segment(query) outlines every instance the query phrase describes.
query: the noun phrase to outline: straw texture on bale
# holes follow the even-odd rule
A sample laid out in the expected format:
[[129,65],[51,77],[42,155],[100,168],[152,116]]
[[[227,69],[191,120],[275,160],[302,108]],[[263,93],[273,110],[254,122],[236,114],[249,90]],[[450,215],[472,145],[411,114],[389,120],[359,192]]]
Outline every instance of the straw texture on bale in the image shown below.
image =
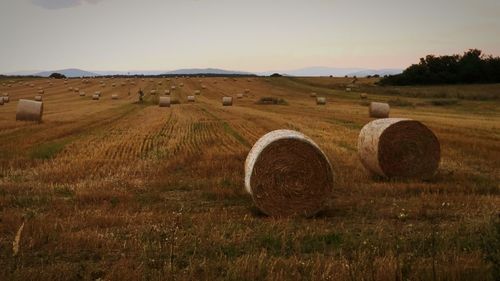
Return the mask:
[[187,101],[190,102],[195,102],[195,96],[190,95],[192,96],[187,96]]
[[171,102],[171,98],[169,97],[160,97],[159,100],[159,107],[170,107]]
[[390,108],[389,104],[385,103],[375,102],[371,102],[369,106],[369,116],[375,118],[388,118],[389,116]]
[[420,122],[414,120],[401,118],[385,118],[372,121],[363,127],[358,138],[358,154],[364,167],[374,174],[385,177],[407,178],[428,179],[434,175],[439,165],[440,159],[440,144],[433,132]]
[[34,98],[35,101],[42,101],[42,99],[43,99],[41,95],[36,95]]
[[42,121],[43,109],[43,102],[37,101],[28,100],[24,99],[20,99],[17,106],[16,115],[16,120],[23,121],[35,121],[40,122]]
[[233,98],[231,97],[223,97],[222,100],[222,105],[225,106],[232,106],[233,102]]
[[317,105],[325,105],[326,103],[326,98],[324,97],[317,97],[316,100]]
[[264,213],[271,216],[301,216],[310,217],[322,210],[333,189],[333,171],[330,163],[326,156],[315,142],[300,132],[289,130],[277,130],[269,133],[260,138],[254,145],[248,155],[245,162],[245,190],[250,194],[256,206]]
[[118,95],[116,94],[112,94],[111,98],[114,100],[117,100],[118,99]]
[[95,93],[92,97],[92,100],[99,100],[100,96],[96,94]]

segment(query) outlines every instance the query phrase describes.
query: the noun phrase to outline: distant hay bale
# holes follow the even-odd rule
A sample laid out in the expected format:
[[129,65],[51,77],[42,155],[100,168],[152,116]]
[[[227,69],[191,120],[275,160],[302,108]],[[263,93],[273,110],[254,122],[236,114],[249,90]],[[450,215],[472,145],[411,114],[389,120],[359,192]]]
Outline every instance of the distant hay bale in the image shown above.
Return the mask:
[[366,93],[361,93],[360,96],[361,99],[367,99],[367,97],[368,97]]
[[160,87],[162,85],[162,81],[159,81],[158,84]]
[[71,87],[70,87],[67,89],[71,92],[73,92],[73,88]]
[[170,107],[171,102],[171,98],[169,97],[160,97],[159,100],[159,107]]
[[43,95],[44,94],[44,90],[38,90],[38,93],[39,95]]
[[118,98],[118,94],[112,94],[111,98],[114,100],[117,100]]
[[375,118],[388,118],[389,116],[390,108],[389,104],[385,103],[377,102],[371,102],[369,106],[369,116]]
[[245,96],[241,93],[237,94],[237,99],[241,99]]
[[439,141],[432,131],[420,122],[414,120],[401,118],[385,118],[372,121],[364,126],[360,132],[358,139],[358,154],[364,167],[374,174],[385,177],[410,178],[428,179],[434,175],[439,165],[440,159],[440,146]]
[[175,90],[176,88],[176,86],[171,86],[171,90]]
[[347,87],[346,90],[347,92],[351,92],[351,88],[349,87]]
[[195,102],[195,96],[191,95],[189,96],[187,96],[187,101],[190,102]]
[[150,91],[151,96],[152,95],[156,95],[156,89],[155,91],[154,89]]
[[196,95],[200,95],[201,93],[201,91],[199,90],[195,90],[194,93]]
[[101,84],[101,87],[104,88],[106,87],[106,84]]
[[170,90],[166,89],[168,90],[164,90],[164,94],[166,95],[170,95]]
[[77,93],[81,90],[78,88],[74,88],[74,92],[78,92]]
[[250,94],[250,88],[249,90],[248,88],[243,91],[248,94],[249,92]]
[[1,97],[0,98],[4,103],[9,103],[10,99],[8,95],[9,94],[4,94],[4,95],[5,96]]
[[43,96],[41,95],[36,95],[34,98],[35,101],[40,101],[41,102],[43,100]]
[[40,122],[42,121],[43,109],[43,102],[39,101],[35,101],[23,99],[20,99],[17,106],[16,115],[16,120],[21,121],[35,121]]
[[271,216],[300,216],[311,217],[323,209],[333,190],[333,170],[327,157],[315,142],[308,137],[299,132],[290,130],[277,130],[266,134],[255,143],[248,155],[245,162],[245,189],[251,196],[256,206],[264,213]]
[[100,91],[96,91],[95,93],[94,91],[94,94],[99,96],[100,98],[101,96],[102,95]]
[[222,100],[222,105],[225,106],[232,106],[233,102],[233,98],[231,97],[223,97]]
[[182,87],[184,86],[184,83],[180,83],[179,86]]
[[92,96],[92,100],[99,100],[100,99],[100,95],[96,94],[95,94],[93,95]]
[[206,89],[206,86],[204,85],[201,86],[202,89]]
[[114,83],[112,83],[112,87],[116,87],[116,84]]
[[84,97],[82,96],[86,96],[86,93],[83,91],[82,90],[79,94],[79,96]]
[[326,98],[324,97],[317,97],[316,100],[317,105],[325,105],[326,103]]
[[34,87],[35,85],[34,84],[30,84],[30,87]]

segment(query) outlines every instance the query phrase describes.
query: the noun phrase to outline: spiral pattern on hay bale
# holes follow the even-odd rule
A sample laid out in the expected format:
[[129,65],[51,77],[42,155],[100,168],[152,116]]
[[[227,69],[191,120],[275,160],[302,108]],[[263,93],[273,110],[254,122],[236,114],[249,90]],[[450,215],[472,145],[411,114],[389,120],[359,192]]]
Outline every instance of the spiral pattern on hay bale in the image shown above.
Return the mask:
[[323,209],[333,189],[333,172],[330,162],[326,156],[315,142],[300,132],[289,130],[277,130],[266,134],[255,143],[248,155],[245,162],[245,190],[250,194],[256,206],[264,213],[271,216],[301,216],[310,217]]
[[365,125],[360,132],[358,139],[358,154],[364,167],[374,174],[385,177],[408,178],[426,179],[432,177],[435,173],[439,165],[440,159],[440,145],[439,141],[433,132],[420,122],[414,120],[401,118],[386,118],[375,120]]

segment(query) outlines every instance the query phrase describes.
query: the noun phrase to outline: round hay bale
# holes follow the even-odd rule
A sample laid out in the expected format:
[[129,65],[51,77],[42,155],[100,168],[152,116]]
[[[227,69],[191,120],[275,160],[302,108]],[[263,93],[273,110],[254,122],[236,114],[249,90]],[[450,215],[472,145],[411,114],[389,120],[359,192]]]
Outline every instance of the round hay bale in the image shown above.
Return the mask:
[[156,90],[151,90],[150,93],[152,95],[156,95]]
[[42,99],[42,95],[36,95],[34,98],[35,101],[42,101],[43,97]]
[[385,177],[412,178],[426,179],[432,177],[435,173],[439,165],[440,159],[440,146],[439,141],[432,131],[420,122],[414,120],[401,118],[386,118],[372,121],[364,126],[360,132],[358,139],[358,154],[364,167],[374,174]]
[[206,89],[206,86],[204,85],[201,86],[202,89]]
[[249,92],[250,94],[250,89],[245,89],[245,91],[244,92],[248,94]]
[[0,99],[0,105],[4,105],[4,100],[2,99]]
[[256,206],[264,213],[271,216],[302,216],[309,217],[314,215],[323,208],[333,189],[333,170],[327,157],[315,142],[300,132],[289,130],[277,130],[266,134],[255,143],[248,155],[245,162],[245,190],[250,194]]
[[368,97],[366,93],[361,93],[360,96],[361,99],[367,99],[367,97]]
[[178,86],[183,87],[184,85],[184,83],[180,83],[180,85]]
[[317,105],[325,105],[326,103],[326,98],[324,97],[317,97],[316,100]]
[[67,89],[71,92],[73,92],[73,88],[71,87],[70,87]]
[[17,106],[16,115],[16,120],[23,121],[35,121],[40,122],[42,121],[43,109],[43,102],[39,101],[35,101],[23,99],[20,99]]
[[92,96],[92,100],[99,100],[100,99],[100,95],[96,94],[95,94],[93,95]]
[[222,105],[225,106],[232,106],[233,102],[233,98],[231,97],[223,97],[222,100]]
[[237,99],[241,99],[245,96],[241,93],[237,94]]
[[44,90],[38,90],[38,93],[39,95],[43,95],[44,94]]
[[346,90],[347,92],[351,92],[351,88],[349,87],[347,87]]
[[166,95],[170,95],[170,90],[166,89],[168,90],[164,90],[164,94]]
[[196,95],[200,95],[201,93],[201,91],[199,90],[195,90],[194,93]]
[[101,87],[104,88],[106,87],[106,84],[102,84]]
[[176,86],[171,86],[171,90],[175,90],[176,88]]
[[86,93],[83,91],[82,90],[79,94],[79,96],[84,97],[82,96],[86,96]]
[[118,98],[118,94],[112,94],[111,98],[114,100],[117,100]]
[[371,102],[369,106],[369,116],[375,118],[388,118],[389,116],[390,108],[389,104],[385,103],[375,102]]
[[78,93],[80,90],[79,88],[74,88],[74,91]]
[[195,102],[195,96],[191,95],[192,96],[187,96],[187,101],[190,102]]
[[100,98],[101,96],[102,95],[100,91],[96,91],[94,94],[99,96]]
[[311,92],[310,95],[310,97],[317,97],[317,93],[313,92]]
[[4,97],[0,98],[4,103],[9,103],[10,99],[9,96],[2,96]]
[[160,97],[159,100],[159,107],[170,107],[171,102],[171,98],[169,97]]

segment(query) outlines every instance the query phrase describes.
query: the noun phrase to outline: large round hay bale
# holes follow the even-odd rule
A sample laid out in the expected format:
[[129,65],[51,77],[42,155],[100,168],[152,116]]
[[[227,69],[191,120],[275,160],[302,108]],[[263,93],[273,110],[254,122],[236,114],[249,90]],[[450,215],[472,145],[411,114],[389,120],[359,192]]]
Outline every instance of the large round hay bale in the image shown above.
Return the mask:
[[222,105],[225,106],[232,106],[233,102],[233,98],[231,97],[223,97],[222,100]]
[[159,107],[170,107],[171,102],[171,98],[169,97],[163,97],[163,96],[159,98]]
[[426,179],[434,175],[439,165],[440,159],[440,144],[433,132],[420,122],[411,119],[395,118],[386,118],[372,121],[363,127],[359,135],[358,142],[358,152],[363,166],[373,173],[385,177],[416,178]]
[[100,95],[96,94],[95,94],[93,95],[92,96],[92,100],[99,100],[100,99]]
[[35,101],[23,99],[20,99],[17,106],[16,115],[16,120],[23,121],[36,121],[40,122],[42,121],[43,109],[43,102],[39,101]]
[[323,208],[333,189],[333,173],[331,165],[326,156],[315,142],[300,132],[289,130],[277,130],[269,133],[260,138],[254,145],[248,155],[245,162],[245,187],[247,192],[251,194],[255,205],[264,213],[271,216],[302,216],[309,217],[314,215]]
[[195,96],[191,95],[189,96],[187,96],[187,101],[190,102],[195,102]]
[[313,92],[311,92],[310,95],[310,97],[317,97],[317,93]]
[[34,98],[35,101],[42,101],[43,97],[42,95],[36,95]]
[[317,97],[316,100],[317,105],[325,105],[326,103],[326,98],[324,97]]
[[375,118],[388,118],[389,116],[390,108],[389,104],[385,103],[377,102],[371,102],[369,106],[369,116]]

